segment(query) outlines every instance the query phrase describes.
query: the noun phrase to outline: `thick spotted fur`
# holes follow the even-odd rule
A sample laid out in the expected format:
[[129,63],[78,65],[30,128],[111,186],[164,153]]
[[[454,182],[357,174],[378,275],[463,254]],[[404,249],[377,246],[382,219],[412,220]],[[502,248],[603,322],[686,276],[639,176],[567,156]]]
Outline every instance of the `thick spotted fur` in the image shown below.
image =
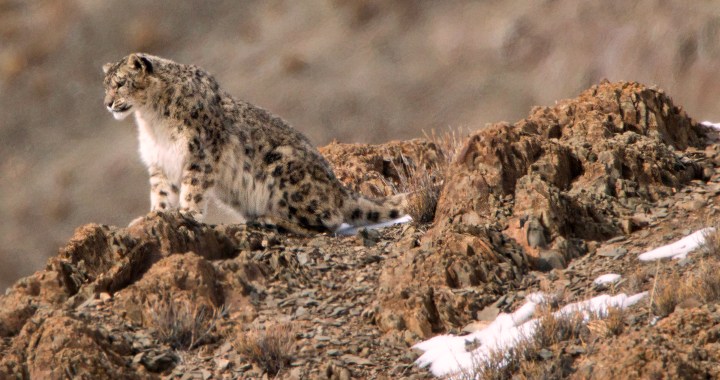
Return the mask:
[[151,197],[151,210],[160,211],[179,208],[180,212],[202,222],[210,196],[240,214],[249,221],[271,224],[297,233],[334,231],[343,223],[363,225],[394,219],[405,214],[407,198],[402,195],[380,199],[369,199],[349,191],[336,178],[330,166],[304,135],[289,126],[285,121],[254,105],[234,99],[220,88],[216,80],[204,70],[192,65],[186,65],[143,53],[133,53],[117,62],[104,65],[105,106],[118,120],[134,113],[139,132],[140,153],[150,175]]

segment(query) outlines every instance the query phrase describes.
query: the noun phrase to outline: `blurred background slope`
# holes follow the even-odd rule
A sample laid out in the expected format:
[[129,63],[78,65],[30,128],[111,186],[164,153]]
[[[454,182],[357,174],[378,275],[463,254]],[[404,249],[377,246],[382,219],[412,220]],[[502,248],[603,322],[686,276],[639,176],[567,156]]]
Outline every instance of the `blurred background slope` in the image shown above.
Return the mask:
[[138,50],[198,65],[212,72],[228,92],[279,114],[321,146],[331,141],[372,143],[423,136],[421,131],[480,128],[489,122],[524,118],[532,105],[550,105],[557,99],[571,97],[603,78],[638,81],[663,88],[696,119],[720,120],[717,104],[720,97],[720,2],[675,0],[609,1],[547,0],[426,1],[340,0],[197,1],[79,0],[0,0],[0,279],[0,289],[38,269],[69,238],[76,227],[89,222],[123,225],[149,209],[147,177],[137,154],[135,127],[130,119],[117,123],[104,108],[101,65]]

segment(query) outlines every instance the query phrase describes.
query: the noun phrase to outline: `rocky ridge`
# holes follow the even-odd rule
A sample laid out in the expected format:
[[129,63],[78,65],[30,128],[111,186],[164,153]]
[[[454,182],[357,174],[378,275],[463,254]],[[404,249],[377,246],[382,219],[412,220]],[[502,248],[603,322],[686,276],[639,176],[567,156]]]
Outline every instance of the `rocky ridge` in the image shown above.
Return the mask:
[[[635,255],[710,223],[717,212],[716,199],[720,192],[720,156],[712,132],[694,121],[662,91],[634,83],[602,83],[572,99],[560,101],[552,107],[536,107],[519,123],[497,123],[472,133],[453,152],[435,141],[421,139],[374,146],[333,144],[321,149],[347,186],[369,195],[391,194],[404,178],[419,170],[442,170],[445,181],[431,225],[405,225],[343,237],[323,235],[305,239],[245,225],[204,225],[173,214],[149,213],[144,222],[129,228],[83,225],[44,269],[19,281],[0,298],[0,378],[260,378],[269,374],[237,351],[237,336],[291,325],[293,349],[289,363],[278,373],[280,378],[427,378],[430,374],[412,364],[417,355],[409,346],[441,332],[459,333],[478,320],[490,320],[500,311],[512,310],[531,291],[562,292],[568,302],[609,291],[593,286],[593,279],[603,273],[642,274],[637,281],[625,281],[610,291],[648,290],[657,277],[692,270],[700,260],[661,263],[648,269]],[[626,320],[629,332],[613,338],[613,346],[627,347],[620,361],[601,339],[590,349],[572,351],[570,373],[583,378],[624,373],[630,366],[640,378],[658,372],[681,373],[677,368],[692,368],[695,374],[717,375],[710,364],[719,350],[715,332],[720,316],[712,303],[672,313],[654,326],[650,306],[636,307]],[[194,309],[215,310],[215,323],[203,339],[186,348],[177,347],[159,338],[157,320],[159,305],[169,301]],[[702,333],[704,354],[687,347]],[[673,356],[668,347],[690,354]],[[553,347],[559,355],[568,347]]]

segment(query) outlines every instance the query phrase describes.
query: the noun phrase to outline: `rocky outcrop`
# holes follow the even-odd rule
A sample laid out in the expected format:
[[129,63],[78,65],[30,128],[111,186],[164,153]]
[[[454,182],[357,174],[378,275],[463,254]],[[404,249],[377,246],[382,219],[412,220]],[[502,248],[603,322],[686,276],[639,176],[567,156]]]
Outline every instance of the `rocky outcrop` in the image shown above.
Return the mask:
[[[262,248],[262,234],[250,232],[241,226],[218,227],[199,224],[175,214],[150,214],[145,222],[130,228],[119,228],[97,225],[87,225],[78,229],[72,239],[48,264],[46,269],[21,280],[0,299],[0,334],[6,338],[12,338],[0,362],[0,378],[9,377],[13,374],[24,374],[34,378],[101,378],[105,377],[134,378],[141,375],[164,370],[177,359],[172,352],[147,343],[144,347],[136,343],[143,337],[129,335],[131,325],[143,326],[152,310],[147,306],[164,292],[178,299],[186,299],[198,304],[215,305],[239,303],[246,306],[242,301],[246,289],[237,283],[254,276],[251,265],[236,272],[235,286],[223,290],[220,277],[209,260],[227,259]],[[94,314],[85,312],[111,299],[113,306],[103,309],[106,314]],[[134,366],[128,365],[137,354],[143,354],[143,359]],[[234,310],[241,314],[249,312],[241,306]],[[108,317],[107,313],[122,319]]]
[[495,124],[470,136],[456,160],[439,203],[436,231],[440,233],[459,224],[498,224],[528,252],[535,256],[544,248],[559,249],[566,259],[573,258],[568,239],[603,240],[623,233],[623,221],[631,217],[638,205],[657,200],[672,193],[689,181],[703,177],[703,168],[692,160],[692,152],[685,149],[700,147],[703,134],[700,127],[696,124],[661,91],[650,89],[636,83],[611,83],[605,82],[582,93],[578,98],[560,101],[553,107],[536,107],[527,118],[512,125],[505,123]]
[[469,135],[448,169],[433,226],[421,239],[418,247],[385,266],[378,294],[381,304],[377,324],[386,331],[407,329],[423,338],[465,325],[476,318],[482,309],[510,290],[527,286],[524,274],[530,268],[541,269],[564,268],[570,260],[588,252],[590,244],[630,232],[641,223],[638,216],[654,202],[676,191],[691,180],[704,177],[703,167],[692,159],[694,153],[703,143],[703,129],[694,122],[662,92],[636,83],[614,83],[604,82],[585,91],[578,98],[560,101],[554,107],[535,107],[527,118],[513,124],[497,123]]
[[[424,377],[425,373],[411,364],[415,358],[408,345],[441,332],[457,332],[473,320],[487,318],[515,306],[527,292],[548,288],[566,288],[570,294],[582,294],[604,262],[584,263],[605,256],[592,254],[609,239],[616,242],[663,219],[654,209],[662,205],[666,216],[678,210],[688,215],[710,202],[696,194],[720,195],[719,176],[715,172],[720,154],[706,141],[704,128],[694,122],[662,92],[636,83],[604,83],[551,107],[534,108],[528,117],[514,124],[498,123],[473,133],[454,150],[434,141],[416,140],[373,146],[332,144],[322,149],[345,184],[370,196],[380,196],[394,193],[414,173],[431,172],[431,182],[444,185],[433,222],[359,233],[351,238],[320,235],[309,239],[291,236],[253,226],[200,224],[174,213],[152,213],[134,227],[122,228],[91,224],[81,227],[44,269],[17,282],[0,300],[0,378],[144,378],[179,377],[184,374],[262,378],[263,368],[235,351],[236,338],[250,331],[271,329],[277,324],[293,326],[294,336],[291,366],[281,370],[289,378],[398,377]],[[163,339],[161,305],[181,305],[171,310],[210,311],[194,319],[214,318],[201,339],[185,345]],[[608,367],[608,374],[622,373],[620,361],[617,369]],[[616,252],[625,255],[619,247],[602,250]]]

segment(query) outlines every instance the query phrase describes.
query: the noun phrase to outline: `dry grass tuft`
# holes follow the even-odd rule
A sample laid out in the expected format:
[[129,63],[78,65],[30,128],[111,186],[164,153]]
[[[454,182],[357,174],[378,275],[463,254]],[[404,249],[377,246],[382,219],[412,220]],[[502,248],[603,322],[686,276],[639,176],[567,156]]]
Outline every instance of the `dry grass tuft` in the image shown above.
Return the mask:
[[687,304],[692,300],[705,303],[716,303],[720,301],[720,278],[717,274],[720,269],[720,261],[713,257],[709,257],[708,259],[703,261],[692,271],[687,273],[681,278],[678,274],[674,274],[660,278],[656,278],[656,282],[651,297],[651,304],[653,312],[658,316],[665,317],[674,311],[677,306],[684,302]]
[[625,329],[626,310],[621,308],[612,307],[608,309],[608,313],[604,319],[606,322],[607,332],[606,336],[617,336],[623,333]]
[[[405,170],[396,170],[399,174],[399,184],[396,193],[409,193],[408,207],[407,211],[416,223],[425,224],[433,221],[437,204],[447,176],[450,164],[455,158],[460,148],[460,142],[456,133],[450,132],[438,136],[434,131],[429,135],[424,135],[436,149],[440,157],[432,166],[422,166],[418,167],[409,164],[403,164]],[[402,161],[408,163],[403,156]]]
[[418,223],[423,224],[432,222],[435,216],[435,212],[442,188],[443,179],[438,181],[437,169],[431,170],[412,170],[408,178],[401,179],[404,183],[403,187],[409,195],[407,210],[408,214]]
[[176,299],[170,292],[160,294],[156,300],[148,303],[149,315],[145,323],[156,332],[157,338],[175,349],[191,350],[214,339],[214,335],[218,322],[228,314],[224,307],[218,308],[208,306],[204,304],[197,304],[192,300]]
[[586,325],[585,321],[585,317],[582,312],[573,312],[565,314],[561,316],[556,316],[548,310],[541,312],[538,325],[532,338],[537,349],[548,347],[560,342],[580,338],[586,338],[589,334],[589,330]]
[[608,311],[604,318],[600,319],[593,319],[587,323],[587,327],[594,337],[603,338],[620,335],[624,331],[625,325],[625,319],[626,313],[624,309],[612,307],[608,309]]
[[706,303],[714,303],[720,301],[720,276],[717,275],[720,268],[720,263],[713,261],[702,261],[697,268],[683,285],[681,290],[686,297],[695,297]]
[[275,376],[283,369],[288,367],[292,358],[294,345],[294,335],[293,328],[288,325],[279,325],[270,327],[263,330],[254,330],[241,334],[233,343],[236,350],[244,357],[256,364],[261,368],[270,376]]
[[665,317],[674,311],[680,300],[683,292],[680,285],[680,279],[677,273],[669,276],[656,279],[651,296],[651,306],[654,314],[661,317]]
[[701,247],[701,251],[704,256],[715,258],[720,258],[720,223],[713,223],[714,230],[704,235],[705,240]]

